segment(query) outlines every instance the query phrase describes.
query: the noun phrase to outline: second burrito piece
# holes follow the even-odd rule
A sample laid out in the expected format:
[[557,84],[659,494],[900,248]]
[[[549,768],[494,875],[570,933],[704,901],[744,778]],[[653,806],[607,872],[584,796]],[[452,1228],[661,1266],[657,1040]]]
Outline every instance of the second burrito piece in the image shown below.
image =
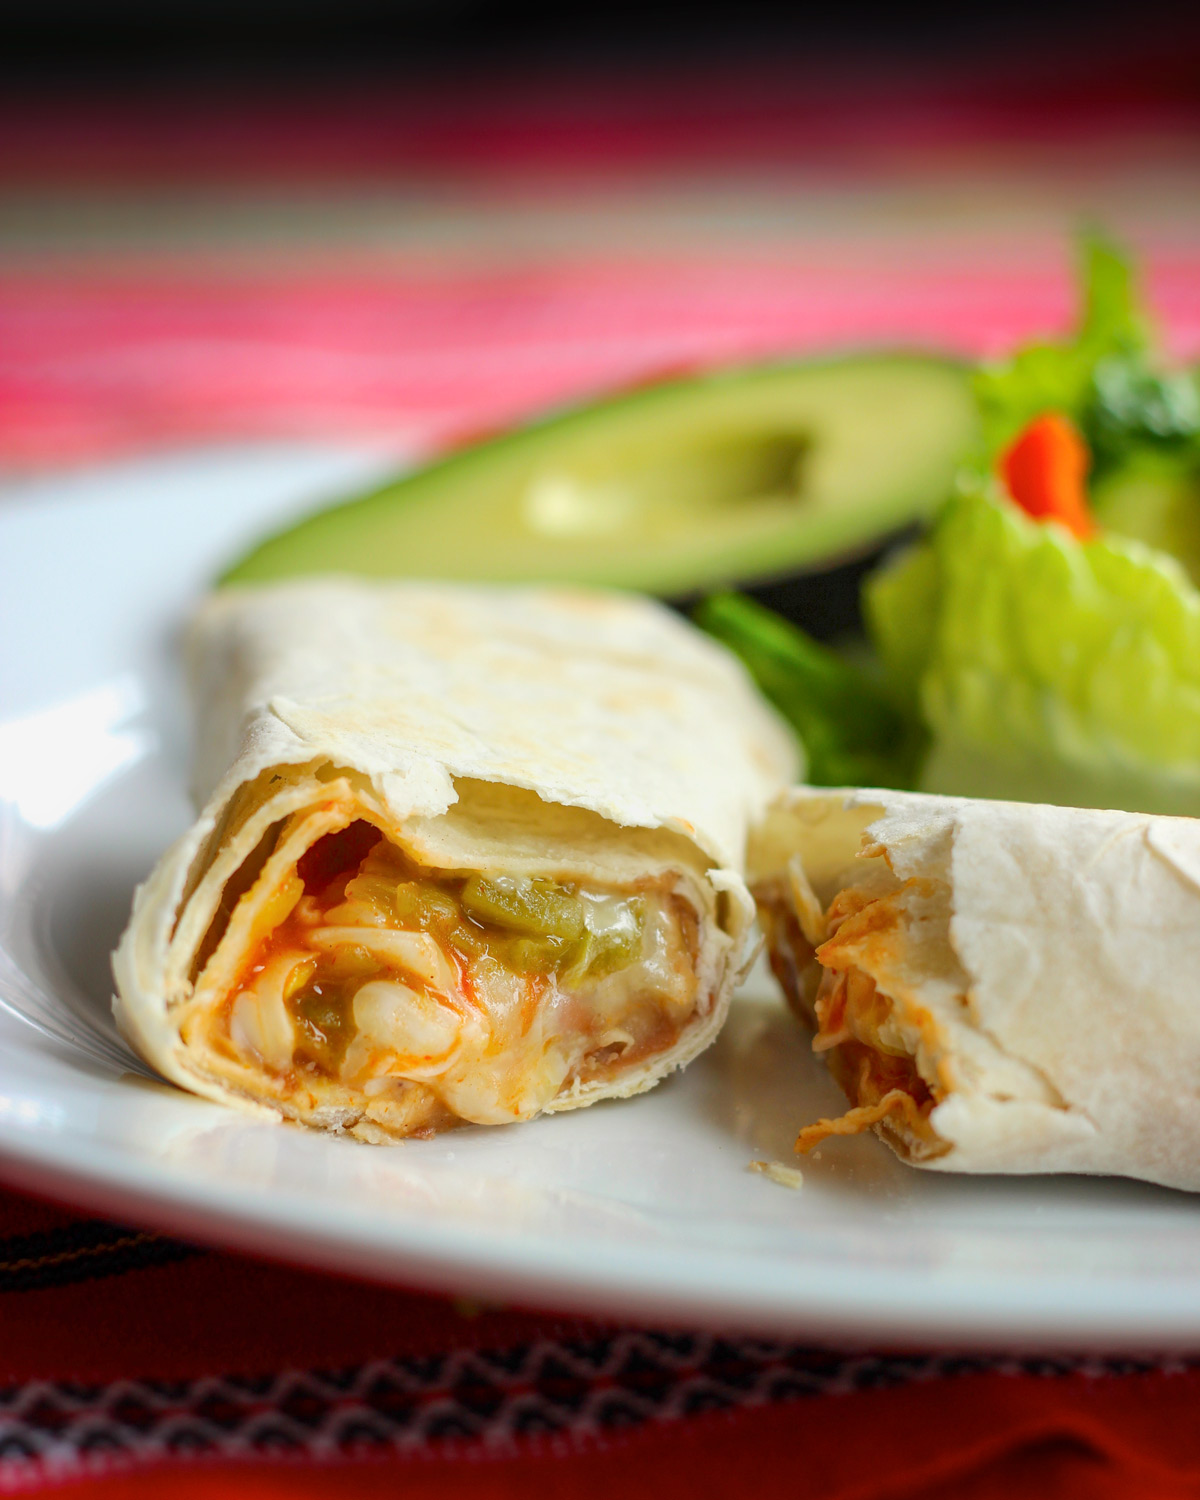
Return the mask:
[[1200,821],[1085,809],[991,802],[886,791],[828,792],[797,789],[783,794],[751,842],[750,867],[775,973],[851,1105],[841,1118],[814,1122],[801,1131],[797,1148],[806,1151],[831,1135],[874,1129],[905,1161],[934,1170],[1015,1173],[1066,1171],[1123,1175],[1200,1191]]
[[749,945],[754,909],[741,873],[746,826],[794,771],[796,748],[731,656],[664,608],[632,598],[581,592],[323,581],[223,591],[202,608],[189,641],[199,721],[199,817],[141,889],[115,960],[118,1023],[143,1056],[176,1084],[214,1099],[377,1143],[465,1122],[499,1124],[641,1091],[697,1054],[716,1036]]

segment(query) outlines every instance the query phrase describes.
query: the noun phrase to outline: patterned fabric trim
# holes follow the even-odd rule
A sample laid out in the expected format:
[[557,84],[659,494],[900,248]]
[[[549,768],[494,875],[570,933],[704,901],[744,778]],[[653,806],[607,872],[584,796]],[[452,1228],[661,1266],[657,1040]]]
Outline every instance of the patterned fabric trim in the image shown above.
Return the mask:
[[950,1355],[850,1355],[779,1342],[708,1335],[625,1331],[581,1341],[540,1340],[516,1347],[377,1361],[340,1369],[177,1381],[123,1380],[100,1386],[38,1381],[0,1391],[0,1490],[11,1491],[103,1470],[192,1457],[238,1460],[284,1456],[324,1459],[389,1452],[428,1456],[451,1447],[478,1455],[508,1452],[517,1439],[551,1437],[585,1444],[651,1422],[673,1422],[707,1411],[750,1407],[978,1372],[1055,1376],[1077,1372],[1100,1375],[1187,1367],[1188,1363],[1090,1358],[1021,1359]]
[[83,1220],[58,1229],[0,1239],[0,1293],[29,1291],[61,1286],[183,1260],[200,1253],[196,1248],[170,1239],[99,1221]]

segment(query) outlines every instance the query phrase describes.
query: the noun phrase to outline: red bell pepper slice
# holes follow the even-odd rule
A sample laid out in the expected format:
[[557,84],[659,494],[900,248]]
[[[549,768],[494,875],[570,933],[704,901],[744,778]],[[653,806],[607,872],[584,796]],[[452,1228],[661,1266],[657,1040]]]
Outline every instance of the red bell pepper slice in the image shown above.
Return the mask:
[[999,470],[1011,497],[1028,515],[1039,521],[1057,521],[1082,542],[1095,534],[1096,526],[1088,508],[1086,486],[1090,455],[1085,440],[1071,421],[1057,412],[1047,412],[1030,421],[1000,457]]

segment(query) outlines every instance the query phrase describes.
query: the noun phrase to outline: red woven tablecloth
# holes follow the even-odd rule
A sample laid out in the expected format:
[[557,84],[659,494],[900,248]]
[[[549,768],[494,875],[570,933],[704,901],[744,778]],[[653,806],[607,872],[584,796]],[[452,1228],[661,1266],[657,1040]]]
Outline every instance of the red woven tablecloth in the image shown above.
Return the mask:
[[[617,109],[591,88],[484,98],[457,113],[440,96],[223,111],[124,102],[93,114],[23,107],[0,120],[0,354],[0,466],[17,475],[185,443],[251,439],[358,440],[410,450],[495,426],[549,403],[682,365],[855,342],[930,343],[985,354],[1070,318],[1067,233],[1077,212],[1109,209],[1146,255],[1154,301],[1176,354],[1200,352],[1200,216],[1195,103],[1175,57],[1159,94],[1130,66],[1074,91],[1049,74],[988,104],[964,88],[850,100],[777,77],[684,93],[625,88]],[[1190,1362],[829,1351],[786,1341],[604,1325],[387,1290],[184,1245],[0,1192],[0,1491],[82,1486],[88,1496],[438,1496],[438,1500],[635,1495],[954,1500],[1035,1495],[1153,1499],[1200,1495],[1200,1369]]]
[[670,1329],[635,1328],[458,1304],[199,1249],[0,1194],[0,1491],[59,1485],[92,1496],[284,1497],[407,1496],[446,1500],[523,1500],[530,1494],[610,1500],[613,1495],[786,1497],[790,1500],[977,1500],[1026,1495],[1151,1500],[1200,1495],[1200,1363],[897,1352],[835,1352],[788,1341]]

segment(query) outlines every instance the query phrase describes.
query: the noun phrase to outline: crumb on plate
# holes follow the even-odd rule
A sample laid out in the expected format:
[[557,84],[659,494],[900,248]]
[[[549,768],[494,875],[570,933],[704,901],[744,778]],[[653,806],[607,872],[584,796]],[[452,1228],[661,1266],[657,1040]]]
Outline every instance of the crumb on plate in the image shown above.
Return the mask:
[[748,1170],[765,1176],[781,1186],[798,1191],[803,1185],[803,1175],[801,1170],[778,1161],[755,1160],[750,1163]]

